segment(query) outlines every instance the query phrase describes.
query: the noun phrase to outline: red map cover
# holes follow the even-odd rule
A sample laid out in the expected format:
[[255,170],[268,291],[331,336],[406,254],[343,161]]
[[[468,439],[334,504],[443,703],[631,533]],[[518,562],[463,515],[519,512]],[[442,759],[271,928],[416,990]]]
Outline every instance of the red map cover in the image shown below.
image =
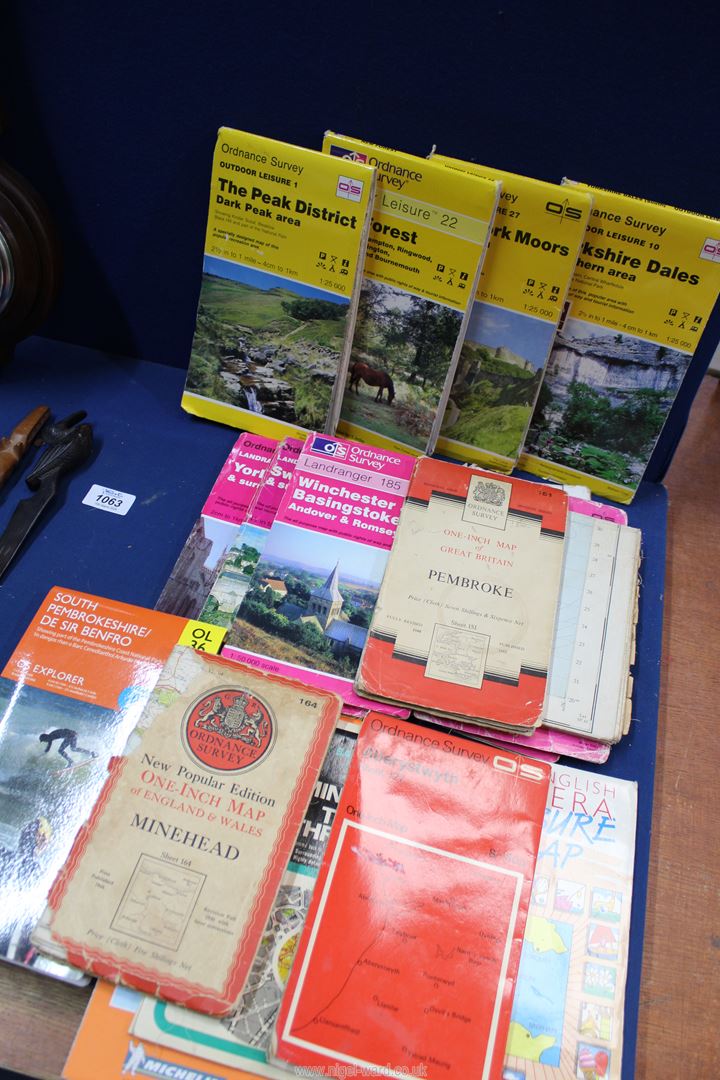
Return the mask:
[[484,721],[519,733],[539,725],[544,700],[561,578],[568,496],[560,489],[432,459],[422,459],[415,468],[370,628],[356,683],[359,694],[401,702],[432,712]]
[[273,1036],[275,1059],[295,1065],[326,1068],[330,1061],[368,1070],[381,1069],[385,1076],[470,1077],[486,1080],[501,1077],[512,1002],[550,775],[547,764],[371,712],[362,727]]

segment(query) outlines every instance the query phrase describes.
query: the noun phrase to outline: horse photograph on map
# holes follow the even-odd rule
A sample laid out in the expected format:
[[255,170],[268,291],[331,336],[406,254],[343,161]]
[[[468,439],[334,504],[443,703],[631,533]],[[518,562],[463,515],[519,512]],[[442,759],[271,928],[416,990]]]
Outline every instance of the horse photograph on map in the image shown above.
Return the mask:
[[462,313],[446,306],[366,278],[361,289],[356,326],[341,414],[344,421],[420,450],[426,448],[451,362],[462,320]]

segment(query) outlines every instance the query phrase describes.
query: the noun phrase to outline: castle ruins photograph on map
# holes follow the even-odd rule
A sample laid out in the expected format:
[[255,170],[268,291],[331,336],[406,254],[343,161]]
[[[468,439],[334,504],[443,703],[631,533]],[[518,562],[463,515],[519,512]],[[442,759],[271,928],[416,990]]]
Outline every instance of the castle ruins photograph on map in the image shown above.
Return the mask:
[[553,323],[484,302],[475,302],[440,432],[444,437],[508,457],[515,457],[519,451],[534,406],[555,327]]

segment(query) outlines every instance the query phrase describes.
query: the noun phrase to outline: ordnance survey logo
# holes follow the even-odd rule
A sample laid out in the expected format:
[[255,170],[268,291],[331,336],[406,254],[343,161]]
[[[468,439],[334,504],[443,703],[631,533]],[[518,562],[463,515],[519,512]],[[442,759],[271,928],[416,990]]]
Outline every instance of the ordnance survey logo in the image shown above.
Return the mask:
[[491,506],[498,507],[503,505],[505,498],[505,494],[502,489],[495,483],[491,481],[487,482],[482,481],[478,481],[473,491],[473,500],[477,503],[486,503]]
[[512,488],[509,483],[492,480],[476,475],[470,478],[465,505],[462,516],[464,521],[499,529],[504,529],[506,525],[510,496]]
[[347,160],[363,163],[367,163],[368,158],[366,154],[333,144],[330,144],[329,150],[330,156],[337,156]]
[[200,765],[213,770],[229,772],[246,771],[258,765],[271,752],[276,736],[276,723],[268,706],[255,695],[235,687],[218,687],[198,698],[186,712],[183,721],[183,737],[186,749]]
[[313,440],[311,447],[311,451],[339,459],[345,459],[347,456],[348,448],[343,444],[332,439],[321,436],[316,436]]
[[147,1055],[142,1042],[135,1043],[130,1039],[121,1072],[125,1076],[143,1076],[165,1078],[165,1080],[226,1080],[226,1077],[193,1069],[162,1059]]
[[720,239],[712,238],[706,238],[703,244],[699,257],[711,261],[720,261]]
[[336,190],[336,195],[349,200],[359,202],[361,199],[365,183],[354,178],[341,175],[338,178]]
[[549,214],[561,222],[565,219],[572,220],[581,220],[583,215],[582,208],[570,205],[568,198],[562,201],[550,200],[545,203],[545,212]]

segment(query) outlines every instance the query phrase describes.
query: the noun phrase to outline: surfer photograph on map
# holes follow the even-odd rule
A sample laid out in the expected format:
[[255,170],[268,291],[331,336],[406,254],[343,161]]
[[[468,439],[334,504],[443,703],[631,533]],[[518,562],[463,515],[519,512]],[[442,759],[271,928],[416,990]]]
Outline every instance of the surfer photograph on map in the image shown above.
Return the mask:
[[[105,779],[109,755],[121,751],[124,740],[117,711],[65,697],[31,685],[0,679],[0,864],[0,957],[18,964],[44,968],[45,962],[30,944],[30,936],[44,910],[49,889],[66,858],[78,829],[87,817]],[[71,971],[63,965],[57,965],[57,974]]]
[[66,767],[70,768],[83,762],[75,761],[68,756],[67,750],[94,758],[98,756],[95,751],[86,749],[77,744],[77,734],[74,730],[67,728],[60,728],[47,733],[39,734],[39,741],[45,743],[45,753],[49,752],[56,740],[58,741],[57,751],[66,763]]

